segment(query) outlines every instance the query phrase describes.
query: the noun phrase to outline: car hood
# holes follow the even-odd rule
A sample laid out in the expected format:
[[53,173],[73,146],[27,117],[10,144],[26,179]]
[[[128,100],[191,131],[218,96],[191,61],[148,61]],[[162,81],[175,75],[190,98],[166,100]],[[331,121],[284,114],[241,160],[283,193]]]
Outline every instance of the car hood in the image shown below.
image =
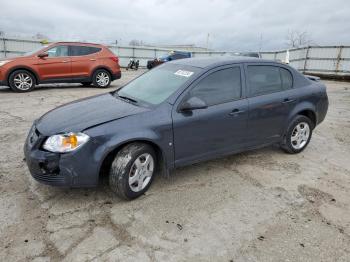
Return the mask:
[[37,120],[36,125],[39,132],[46,136],[66,132],[80,132],[91,127],[111,121],[129,116],[149,110],[149,109],[131,104],[123,101],[115,97],[110,93],[71,102],[50,111]]
[[13,62],[11,61],[16,61],[26,59],[30,59],[34,57],[30,55],[28,56],[21,55],[23,56],[12,57],[0,58],[0,61],[9,61]]

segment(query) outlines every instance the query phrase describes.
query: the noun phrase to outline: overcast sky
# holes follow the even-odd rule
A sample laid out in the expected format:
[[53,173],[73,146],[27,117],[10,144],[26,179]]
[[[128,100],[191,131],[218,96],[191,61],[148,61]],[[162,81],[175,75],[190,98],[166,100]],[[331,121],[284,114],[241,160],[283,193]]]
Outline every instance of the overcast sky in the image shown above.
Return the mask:
[[30,36],[39,33],[46,35],[51,39],[62,40],[84,40],[110,43],[117,39],[121,44],[127,44],[133,39],[141,40],[151,44],[195,44],[199,46],[206,46],[208,32],[209,34],[209,47],[218,50],[251,51],[281,49],[286,47],[286,37],[288,30],[307,31],[314,44],[325,45],[350,45],[350,0],[207,0],[135,0],[131,1],[111,0],[97,0],[93,1],[83,0],[0,0],[0,29],[10,35],[25,35]]

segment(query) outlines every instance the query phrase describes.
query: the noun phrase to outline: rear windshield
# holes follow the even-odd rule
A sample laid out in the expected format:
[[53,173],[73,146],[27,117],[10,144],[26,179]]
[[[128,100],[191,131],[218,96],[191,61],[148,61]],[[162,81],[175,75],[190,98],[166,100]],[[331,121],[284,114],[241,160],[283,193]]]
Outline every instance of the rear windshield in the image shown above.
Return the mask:
[[164,101],[184,84],[192,79],[201,70],[198,68],[174,64],[165,64],[151,70],[132,81],[125,86],[116,93],[117,95],[135,100],[137,102],[142,102],[154,105],[158,105]]

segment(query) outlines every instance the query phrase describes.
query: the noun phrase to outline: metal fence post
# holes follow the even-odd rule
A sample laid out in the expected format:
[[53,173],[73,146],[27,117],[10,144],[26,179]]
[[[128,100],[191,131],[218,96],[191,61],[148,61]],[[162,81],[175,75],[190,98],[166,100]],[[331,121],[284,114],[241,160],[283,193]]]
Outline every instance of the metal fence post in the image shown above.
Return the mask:
[[342,54],[343,46],[340,46],[339,49],[337,57],[335,70],[335,74],[338,74],[341,60],[342,60]]
[[307,69],[307,61],[309,58],[309,54],[310,46],[308,46],[306,50],[305,58],[304,63],[303,72],[304,74]]
[[3,50],[4,56],[6,59],[7,55],[6,40],[4,37],[3,40]]

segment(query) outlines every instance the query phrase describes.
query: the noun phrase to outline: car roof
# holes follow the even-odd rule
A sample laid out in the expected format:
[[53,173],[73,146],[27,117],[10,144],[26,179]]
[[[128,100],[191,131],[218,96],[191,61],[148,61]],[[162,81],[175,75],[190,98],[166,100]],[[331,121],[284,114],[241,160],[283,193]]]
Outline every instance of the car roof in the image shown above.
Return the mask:
[[93,43],[81,42],[55,42],[50,44],[54,45],[61,44],[76,45],[94,46],[102,47],[104,45],[100,44]]
[[198,57],[183,59],[176,60],[169,62],[171,63],[185,65],[197,67],[202,68],[214,67],[233,63],[242,63],[257,62],[262,63],[266,62],[271,63],[276,63],[276,61],[268,60],[263,59],[259,58],[240,56],[234,56],[226,57],[228,56],[224,56],[222,57]]

